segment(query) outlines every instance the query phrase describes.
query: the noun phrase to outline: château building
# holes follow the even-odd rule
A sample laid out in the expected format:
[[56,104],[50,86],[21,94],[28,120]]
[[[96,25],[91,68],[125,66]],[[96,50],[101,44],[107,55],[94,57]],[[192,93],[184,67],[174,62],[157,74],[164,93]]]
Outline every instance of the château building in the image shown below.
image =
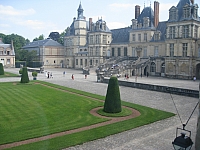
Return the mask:
[[198,4],[194,3],[194,0],[180,0],[176,6],[172,6],[169,10],[169,19],[161,22],[159,20],[159,2],[155,1],[153,6],[146,7],[140,12],[140,6],[136,5],[135,8],[135,18],[131,20],[131,25],[128,27],[110,30],[109,29],[105,21],[101,18],[94,23],[92,17],[87,21],[83,14],[84,11],[81,4],[79,6],[77,12],[77,18],[73,18],[73,21],[69,29],[64,38],[64,45],[66,53],[64,63],[64,67],[77,69],[86,67],[97,66],[102,66],[111,63],[118,63],[125,60],[127,61],[126,68],[130,70],[130,75],[139,75],[141,74],[146,75],[147,73],[152,76],[165,76],[171,78],[175,78],[190,79],[195,76],[200,79],[200,18],[198,14]]
[[1,62],[3,66],[6,67],[15,67],[15,53],[13,43],[13,41],[11,41],[11,44],[4,44],[2,40],[2,38],[0,38],[0,64]]

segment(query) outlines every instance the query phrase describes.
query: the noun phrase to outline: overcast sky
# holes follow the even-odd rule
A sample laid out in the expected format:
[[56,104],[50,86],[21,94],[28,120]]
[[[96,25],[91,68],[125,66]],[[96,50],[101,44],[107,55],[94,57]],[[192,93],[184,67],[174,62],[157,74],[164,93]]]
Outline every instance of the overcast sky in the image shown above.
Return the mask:
[[[80,3],[80,0],[0,0],[0,33],[6,34],[17,34],[29,39],[31,41],[36,37],[42,34],[47,38],[50,32],[56,31],[60,33],[70,26],[73,20],[73,17],[77,17],[77,10]],[[81,0],[82,8],[83,6],[84,11],[84,15],[87,21],[92,17],[94,22],[98,21],[98,17],[106,21],[107,25],[109,29],[113,29],[126,27],[131,25],[131,19],[134,19],[135,15],[135,5],[141,5],[141,12],[144,7],[144,2],[146,7],[150,5],[150,0],[101,0]],[[160,21],[164,21],[168,20],[169,9],[173,6],[176,6],[180,0],[159,0],[160,6]],[[199,0],[197,0],[194,2],[200,4]],[[151,1],[152,9],[154,1]],[[200,17],[200,9],[198,14]]]

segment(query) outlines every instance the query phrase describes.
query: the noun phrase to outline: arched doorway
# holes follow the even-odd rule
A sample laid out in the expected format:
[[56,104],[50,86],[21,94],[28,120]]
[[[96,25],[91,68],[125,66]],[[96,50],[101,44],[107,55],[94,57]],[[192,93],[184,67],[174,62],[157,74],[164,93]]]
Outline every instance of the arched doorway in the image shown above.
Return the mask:
[[155,75],[156,71],[156,64],[153,62],[152,61],[150,68],[150,75],[156,76]]
[[196,67],[196,78],[199,79],[200,79],[200,64],[197,64]]
[[165,76],[165,63],[162,63],[161,68],[161,76]]

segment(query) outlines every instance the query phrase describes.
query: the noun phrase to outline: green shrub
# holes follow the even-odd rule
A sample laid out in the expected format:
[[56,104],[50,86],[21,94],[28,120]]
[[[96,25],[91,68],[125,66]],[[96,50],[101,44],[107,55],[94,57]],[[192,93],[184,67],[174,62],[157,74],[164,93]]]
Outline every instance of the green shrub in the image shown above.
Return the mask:
[[3,65],[4,64],[0,63],[0,75],[4,75],[4,70]]
[[32,76],[35,77],[37,77],[37,73],[38,74],[35,70],[33,73],[32,71]]
[[121,105],[121,101],[119,88],[118,81],[116,77],[111,77],[109,81],[108,88],[107,87],[107,92],[104,105],[104,112],[109,113],[118,113],[122,111]]
[[20,74],[22,74],[22,68],[20,68],[19,73]]
[[28,83],[29,81],[28,72],[27,71],[27,67],[23,67],[22,69],[21,82],[22,83]]

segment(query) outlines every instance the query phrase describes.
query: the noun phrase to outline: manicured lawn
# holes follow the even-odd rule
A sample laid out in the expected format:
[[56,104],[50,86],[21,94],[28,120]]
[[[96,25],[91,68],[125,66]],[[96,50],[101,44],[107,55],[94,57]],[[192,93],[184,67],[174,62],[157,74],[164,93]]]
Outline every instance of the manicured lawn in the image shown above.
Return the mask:
[[[12,83],[1,83],[0,86],[0,132],[0,144],[10,143],[15,141],[19,141],[32,138],[68,130],[90,125],[105,121],[107,120],[90,115],[89,111],[96,107],[103,106],[103,102],[93,99],[93,97],[104,101],[105,97],[68,88],[40,81],[32,81],[28,84]],[[93,140],[124,131],[140,126],[173,116],[174,114],[126,102],[122,102],[123,105],[137,109],[141,112],[141,116],[132,119],[93,129],[59,137],[43,141],[20,146],[11,149],[60,149]],[[47,87],[39,84],[35,84],[35,82],[39,82],[55,88]],[[54,89],[57,88],[76,93],[76,94],[66,92]],[[86,97],[80,95],[90,96]]]
[[4,72],[4,75],[0,75],[0,78],[9,77],[19,77],[19,75],[8,72]]

